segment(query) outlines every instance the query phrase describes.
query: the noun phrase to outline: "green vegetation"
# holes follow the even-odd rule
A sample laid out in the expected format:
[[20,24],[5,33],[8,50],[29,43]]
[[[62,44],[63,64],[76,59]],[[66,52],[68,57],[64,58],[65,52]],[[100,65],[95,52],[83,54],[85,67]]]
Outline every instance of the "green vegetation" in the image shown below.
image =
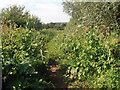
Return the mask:
[[[66,78],[67,82],[71,87],[76,88],[119,88],[120,86],[120,80],[119,82],[120,74],[120,57],[119,38],[118,40],[119,36],[118,33],[116,31],[114,32],[109,33],[105,32],[100,32],[102,33],[98,35],[98,32],[95,31],[95,29],[93,29],[79,28],[80,29],[76,30],[70,34],[65,33],[67,32],[62,32],[60,33],[53,39],[49,42],[47,47],[49,52],[48,52],[46,57],[53,61],[53,60],[57,60],[58,65],[60,66],[63,71],[66,69],[67,69],[65,73]],[[106,35],[103,34],[106,33]]]
[[[25,7],[23,6],[18,6],[14,5],[12,6],[11,6],[7,8],[3,8],[1,13],[3,17],[2,18],[2,24],[6,24],[7,26],[15,25],[16,23],[17,27],[23,26],[22,27],[26,28],[24,27],[26,27],[30,29],[35,28],[37,30],[43,29],[42,28],[42,24],[39,18],[30,14],[28,11],[25,11]],[[13,27],[15,26],[11,26]]]
[[[52,22],[50,25],[51,28],[45,28],[48,26],[45,24],[40,24],[39,30],[31,26],[35,24],[29,23],[30,19],[24,22],[29,22],[24,25],[19,27],[15,24],[16,22],[9,21],[9,26],[7,23],[3,23],[2,28],[2,63],[3,89],[19,89],[32,88],[30,89],[38,88],[42,89],[49,88],[55,88],[55,85],[51,81],[49,77],[50,73],[48,68],[50,63],[55,63],[60,67],[61,71],[64,75],[66,83],[68,84],[69,88],[120,88],[120,50],[119,19],[119,9],[120,3],[98,3],[76,2],[71,2],[67,1],[63,3],[65,11],[72,17],[67,25],[64,30],[58,30],[54,28]],[[4,17],[2,22],[8,22],[9,20],[4,21]],[[90,18],[87,13],[92,17]],[[98,12],[98,18],[96,16]],[[86,19],[82,18],[86,16]],[[33,19],[37,21],[39,19]],[[88,6],[90,8],[88,11]],[[92,8],[93,6],[94,4],[94,8]],[[101,7],[101,11],[99,10]],[[108,18],[104,17],[108,16]],[[8,15],[10,14],[5,14]]]
[[83,25],[87,26],[106,25],[106,26],[114,24],[115,25],[119,25],[120,21],[119,22],[120,16],[120,12],[119,14],[120,10],[119,8],[120,3],[118,2],[91,2],[93,3],[89,2],[76,2],[76,0],[69,0],[71,1],[66,0],[66,2],[63,2],[64,10],[66,12],[74,18],[76,24],[80,24],[78,25],[85,26]]
[[0,31],[0,75],[2,75],[2,56],[1,58],[2,54],[2,40],[1,42],[2,38],[1,33],[2,35],[1,29]]
[[54,36],[51,32],[47,31],[41,31],[41,32],[33,30],[34,31],[32,31],[28,29],[21,28],[17,28],[11,29],[4,25],[2,28],[3,33],[2,36],[2,59],[2,67],[3,73],[2,71],[3,77],[3,87],[4,89],[11,88],[11,89],[14,88],[18,89],[19,88],[23,89],[24,88],[40,88],[53,87],[51,82],[46,79],[48,71],[47,68],[47,63],[43,54],[44,53],[43,48],[43,47],[52,37],[49,36]]
[[120,83],[119,80],[119,75],[120,77],[119,70],[120,69],[119,67],[120,63],[119,54],[120,56],[119,51],[120,51],[118,42],[118,35],[114,33],[113,33],[110,35],[103,38],[103,36],[99,35],[97,36],[96,32],[93,30],[95,29],[91,30],[88,29],[88,31],[80,34],[79,35],[78,37],[77,33],[75,33],[71,36],[64,35],[62,41],[63,39],[63,41],[60,48],[61,48],[62,52],[64,52],[65,53],[59,56],[60,57],[58,61],[60,61],[62,65],[66,66],[68,68],[66,73],[66,77],[68,77],[68,82],[73,82],[74,80],[77,84],[74,85],[74,87],[81,88],[119,88]]
[[47,24],[42,24],[42,29],[55,29],[60,30],[64,30],[64,29],[66,25],[66,23],[61,23],[61,25],[54,25],[58,23],[54,23],[52,22]]

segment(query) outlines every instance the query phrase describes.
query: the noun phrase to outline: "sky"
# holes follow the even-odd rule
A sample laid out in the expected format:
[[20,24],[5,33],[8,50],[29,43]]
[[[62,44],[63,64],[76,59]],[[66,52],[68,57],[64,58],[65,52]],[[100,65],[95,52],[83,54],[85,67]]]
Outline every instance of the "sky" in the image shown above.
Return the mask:
[[0,0],[1,4],[0,2],[0,11],[2,8],[6,8],[10,6],[11,5],[23,5],[25,6],[25,10],[27,10],[31,13],[29,14],[32,14],[39,17],[43,23],[58,22],[68,22],[70,18],[70,16],[64,12],[63,11],[62,0]]

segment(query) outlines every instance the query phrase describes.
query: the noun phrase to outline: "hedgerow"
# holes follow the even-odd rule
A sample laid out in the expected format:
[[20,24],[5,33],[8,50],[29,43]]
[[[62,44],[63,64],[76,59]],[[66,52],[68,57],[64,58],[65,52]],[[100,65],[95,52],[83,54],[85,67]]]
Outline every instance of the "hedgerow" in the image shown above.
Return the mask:
[[61,49],[64,54],[60,55],[60,59],[59,59],[62,63],[63,66],[67,66],[66,76],[68,80],[69,83],[75,81],[73,82],[77,82],[77,84],[73,85],[74,87],[85,88],[119,88],[120,86],[120,80],[119,82],[120,76],[119,72],[120,66],[120,60],[119,53],[120,51],[119,46],[119,42],[120,42],[118,38],[119,37],[117,33],[115,32],[108,33],[105,35],[103,35],[104,31],[100,34],[96,33],[98,32],[94,30],[96,29],[92,29],[84,30],[84,29],[80,31],[78,30],[74,31],[71,35],[64,35],[61,41],[63,41],[61,44]]
[[40,32],[33,29],[33,30],[26,29],[21,27],[17,28],[15,26],[13,30],[13,28],[9,28],[5,25],[2,25],[2,68],[3,84],[3,88],[6,89],[14,89],[33,88],[41,88],[41,89],[49,87],[54,87],[50,81],[45,78],[48,76],[47,63],[44,56],[44,52],[43,48],[46,43],[51,39],[49,35],[51,33],[45,33],[45,31],[42,31]]

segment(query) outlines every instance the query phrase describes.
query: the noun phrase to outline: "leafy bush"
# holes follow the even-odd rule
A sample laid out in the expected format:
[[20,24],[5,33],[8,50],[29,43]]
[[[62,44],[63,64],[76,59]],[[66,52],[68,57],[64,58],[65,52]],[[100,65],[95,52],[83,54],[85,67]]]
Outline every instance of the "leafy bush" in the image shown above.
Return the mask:
[[64,54],[60,55],[60,61],[63,62],[62,65],[67,66],[68,70],[67,68],[66,76],[68,77],[68,81],[70,82],[74,81],[78,82],[75,86],[75,87],[88,88],[120,88],[120,84],[119,77],[120,79],[119,68],[120,62],[119,51],[120,53],[119,44],[118,35],[116,32],[106,33],[109,35],[103,35],[104,32],[100,34],[97,33],[97,31],[87,29],[89,30],[80,30],[82,31],[76,30],[76,31],[72,33],[72,36],[64,34],[62,40],[61,49]]
[[40,88],[53,87],[52,83],[51,82],[47,80],[47,68],[46,66],[47,64],[45,60],[43,49],[44,44],[50,40],[48,34],[43,34],[43,32],[39,32],[34,30],[25,29],[21,27],[18,28],[14,27],[14,31],[12,28],[9,28],[5,25],[3,25],[2,28],[2,59],[3,83],[3,88],[6,89],[11,88],[9,89],[17,88],[15,89],[32,88]]

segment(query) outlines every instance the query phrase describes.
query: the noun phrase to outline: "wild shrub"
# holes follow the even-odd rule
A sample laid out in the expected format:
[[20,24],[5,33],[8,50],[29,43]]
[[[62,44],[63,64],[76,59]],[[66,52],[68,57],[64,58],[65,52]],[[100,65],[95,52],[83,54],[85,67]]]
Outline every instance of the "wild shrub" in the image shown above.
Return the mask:
[[30,30],[26,28],[27,29],[20,27],[18,28],[14,27],[14,29],[10,28],[9,28],[5,25],[3,25],[2,28],[2,68],[3,84],[3,88],[6,89],[14,89],[33,88],[44,88],[52,86],[52,85],[46,78],[48,74],[47,75],[47,70],[46,66],[47,64],[45,60],[43,49],[44,44],[49,40],[48,36],[50,35],[46,34],[45,36],[40,32],[39,32],[35,30]]
[[64,35],[63,40],[61,47],[61,49],[64,53],[65,54],[61,55],[62,62],[64,62],[63,65],[67,65],[68,69],[66,73],[66,75],[68,78],[69,83],[71,80],[74,81],[78,82],[75,86],[75,87],[88,88],[119,88],[120,86],[119,76],[120,76],[119,72],[120,66],[119,67],[120,62],[119,51],[120,53],[119,44],[118,35],[116,32],[112,32],[107,36],[102,36],[102,33],[98,35],[95,30],[88,30],[81,33],[75,32],[74,31],[72,36],[70,36]]

